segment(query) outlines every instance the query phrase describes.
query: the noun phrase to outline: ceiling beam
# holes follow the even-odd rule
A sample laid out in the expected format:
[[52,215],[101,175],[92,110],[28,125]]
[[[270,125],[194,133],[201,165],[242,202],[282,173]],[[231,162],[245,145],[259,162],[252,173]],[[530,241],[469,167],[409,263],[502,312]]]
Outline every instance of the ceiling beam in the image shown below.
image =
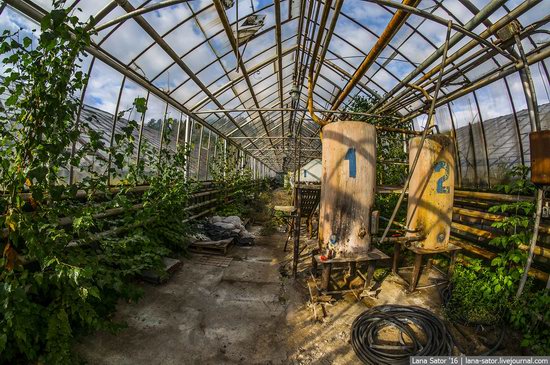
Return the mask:
[[[244,62],[240,56],[236,41],[235,36],[232,30],[226,14],[225,9],[223,5],[220,0],[214,0],[214,4],[218,13],[218,15],[225,30],[227,36],[238,60],[239,68],[240,68],[248,88],[253,98],[255,104],[258,109],[260,107],[258,102],[251,82],[245,66]],[[267,134],[269,135],[267,124],[261,112],[259,112],[260,118]]]

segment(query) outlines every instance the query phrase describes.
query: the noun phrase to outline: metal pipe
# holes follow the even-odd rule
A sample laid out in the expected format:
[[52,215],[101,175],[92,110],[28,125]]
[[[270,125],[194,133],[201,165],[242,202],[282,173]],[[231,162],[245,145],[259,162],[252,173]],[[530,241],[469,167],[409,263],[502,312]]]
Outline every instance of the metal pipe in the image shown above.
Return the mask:
[[[299,257],[300,234],[301,222],[301,199],[300,188],[301,174],[298,172],[301,168],[301,149],[298,152],[298,167],[294,166],[297,177],[295,180],[295,188],[296,212],[294,232],[293,259],[293,268],[292,266],[294,280],[297,278],[297,269]],[[301,120],[299,124],[298,124],[295,136],[299,135],[301,139],[301,132],[302,122]],[[301,144],[301,140],[299,140],[297,144]]]
[[202,153],[202,144],[203,140],[204,128],[201,128],[200,134],[199,137],[198,147],[197,164],[196,178],[199,180],[200,180],[201,165]]
[[[190,142],[191,132],[191,128],[189,116],[186,116],[185,125],[184,139],[185,149],[189,148]],[[190,165],[190,161],[189,156],[186,158],[185,167],[185,172],[184,170],[186,181],[189,177]]]
[[184,114],[180,112],[180,116],[178,120],[177,127],[176,138],[175,145],[176,153],[179,149],[180,139],[181,128],[181,124],[183,115]]
[[327,123],[323,121],[315,114],[313,104],[313,88],[315,87],[314,78],[314,74],[315,64],[324,33],[326,24],[330,10],[332,2],[332,0],[326,0],[324,5],[316,41],[314,45],[313,52],[311,58],[311,63],[309,64],[308,83],[308,108],[310,115],[314,121],[322,127]]
[[111,130],[109,148],[107,170],[107,185],[110,186],[111,184],[111,174],[112,154],[111,152],[115,138],[116,127],[119,116],[118,114],[123,90],[125,85],[126,77],[124,76],[122,80],[118,95],[117,102],[115,108],[115,112],[113,116],[113,122]]
[[162,157],[162,152],[164,145],[164,137],[167,119],[166,121],[166,118],[168,110],[168,103],[166,103],[166,105],[162,121],[161,129],[159,139],[160,137],[159,146],[158,161],[160,164]]
[[[256,140],[259,139],[286,139],[290,137],[274,137],[276,136],[268,137],[264,136],[256,137],[248,137],[236,136],[234,137],[230,137],[228,138],[235,139],[247,139],[252,138]],[[318,137],[302,137],[302,139],[313,139],[317,140],[320,138]],[[248,152],[251,149],[247,149]]]
[[[380,54],[390,42],[409,16],[409,12],[399,9],[394,14],[388,25],[380,36],[376,43],[365,58],[359,67],[357,68],[352,77],[338,96],[334,103],[332,104],[331,109],[334,110],[339,107],[357,84],[357,83],[365,74]],[[403,5],[416,7],[421,0],[403,0]]]
[[343,0],[336,0],[335,7],[329,28],[326,34],[324,44],[318,59],[319,66],[318,66],[313,79],[313,88],[317,83],[317,82],[321,69],[324,64],[324,61],[337,23],[343,4]]
[[181,3],[187,2],[192,0],[167,0],[145,7],[143,7],[127,13],[114,19],[107,22],[97,27],[93,28],[94,32],[99,33],[100,31],[110,27],[126,20],[134,17],[166,7],[167,7]]
[[[278,70],[278,84],[279,100],[279,104],[280,108],[283,108],[283,76],[282,55],[281,34],[281,17],[280,0],[274,0],[275,13],[276,23],[275,29],[276,47],[277,60]],[[281,123],[281,136],[285,136],[284,129],[284,123]],[[283,120],[283,112],[281,112],[281,120]]]
[[440,90],[444,68],[444,64],[446,61],[449,45],[450,35],[452,27],[452,23],[450,20],[448,24],[446,40],[444,46],[442,58],[442,66],[437,83],[436,89],[433,96],[425,127],[414,159],[409,171],[405,184],[388,223],[380,240],[380,243],[383,243],[396,216],[408,188],[422,150],[424,142],[430,128],[430,121],[434,114],[436,101]]
[[[522,76],[522,82],[527,103],[532,132],[536,132],[540,130],[540,123],[536,93],[528,61],[523,48],[520,38],[517,33],[514,36],[519,53],[523,62],[526,66],[521,74]],[[531,266],[538,236],[542,210],[542,202],[544,194],[544,188],[540,186],[537,190],[535,206],[536,208],[534,225],[530,243],[527,261],[525,265],[524,271],[520,281],[516,297],[520,297],[523,291],[527,279],[527,275]]]
[[[82,92],[80,98],[80,102],[76,116],[75,128],[78,129],[80,124],[80,119],[84,103],[84,98],[88,87],[88,83],[86,82],[83,87]],[[74,166],[70,163],[69,170],[69,185],[72,185],[74,182]],[[87,73],[88,77],[90,76],[94,66],[96,58],[92,57]],[[71,148],[71,161],[74,157],[76,152],[76,141],[73,141]]]
[[[490,74],[485,77],[474,82],[436,101],[436,107],[439,107],[476,90],[480,88],[512,74],[522,69],[525,65],[523,61],[518,61],[517,63],[509,65]],[[539,62],[550,57],[550,47],[546,47],[546,48],[526,57],[529,65]],[[401,120],[400,123],[405,123],[424,113],[424,110],[417,110],[412,112]]]
[[[220,0],[214,0],[214,4],[219,17],[226,34],[235,53],[239,56],[239,51],[237,47],[236,38],[232,30],[223,6]],[[257,108],[260,108],[258,101],[254,92],[253,86],[251,82],[245,66],[244,62],[241,57],[238,57],[239,64],[243,74],[244,79],[247,85],[248,89]],[[267,124],[260,110],[259,113],[260,119],[267,134],[269,136]],[[217,107],[223,108],[222,104]]]
[[474,90],[473,95],[476,106],[479,119],[479,126],[481,133],[481,138],[485,159],[487,175],[487,184],[489,188],[491,187],[490,166],[488,149],[487,144],[487,140],[484,127],[482,113],[481,115],[481,110],[477,96]]
[[[198,115],[203,114],[228,113],[233,112],[252,112],[256,111],[275,112],[279,111],[288,112],[296,111],[301,112],[308,112],[310,109],[303,108],[299,108],[295,109],[291,108],[233,108],[231,109],[214,109],[194,111],[193,113]],[[315,112],[322,113],[340,113],[344,114],[365,116],[369,117],[388,118],[397,120],[401,120],[402,118],[394,116],[388,115],[382,115],[373,113],[332,110],[322,109],[314,109]]]
[[[487,38],[512,20],[518,17],[543,0],[526,0],[500,19],[492,26],[480,33],[479,36],[483,38]],[[375,104],[373,109],[379,109],[388,99],[394,95],[404,86],[408,84],[426,68],[434,62],[436,58],[432,55],[423,62],[380,100]],[[448,60],[446,65],[452,63],[467,53],[474,48],[479,45],[479,42],[473,39],[462,47],[457,51],[448,57]],[[477,26],[493,12],[497,9],[492,8],[493,2],[490,9],[485,8],[480,12],[482,16],[476,16],[468,23],[475,27]],[[416,83],[422,83],[438,73],[441,67],[437,65],[420,78]],[[394,97],[394,99],[399,99],[405,95],[408,91],[404,91]]]
[[[481,48],[459,62],[452,64],[452,67],[447,67],[444,76],[454,71],[454,73],[445,79],[445,83],[449,83],[458,78],[465,77],[465,74],[473,70],[481,65],[489,59],[493,59],[500,66],[494,58],[498,53],[493,50],[485,48]],[[392,100],[388,101],[381,107],[376,109],[379,114],[387,110],[402,108],[414,102],[416,98],[412,95],[412,90],[408,89],[403,91],[398,95],[392,98]],[[550,15],[542,20],[528,26],[519,34],[520,38],[529,37],[530,34],[540,26],[546,23],[550,20]],[[501,43],[501,48],[512,51],[513,56],[520,59],[516,52],[509,48],[515,43],[512,39]],[[429,78],[422,76],[417,83],[420,85],[426,85],[434,82]],[[450,56],[453,57],[462,50],[462,49]],[[471,44],[479,45],[476,41],[472,41]],[[433,70],[439,69],[439,65],[436,65]],[[432,71],[427,72],[431,73]]]
[[[529,65],[520,71],[520,75],[523,86],[525,96],[527,103],[530,122],[532,131],[536,131],[540,130],[540,121],[538,111],[538,103],[532,76]],[[524,64],[528,64],[524,49],[522,45],[521,40],[516,33],[514,37],[521,59]]]

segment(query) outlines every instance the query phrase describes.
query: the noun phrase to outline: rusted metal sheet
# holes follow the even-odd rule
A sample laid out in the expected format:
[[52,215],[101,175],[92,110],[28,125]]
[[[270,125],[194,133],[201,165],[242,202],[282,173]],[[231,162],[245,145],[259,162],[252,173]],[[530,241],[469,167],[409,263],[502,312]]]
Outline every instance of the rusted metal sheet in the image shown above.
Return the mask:
[[550,185],[550,130],[546,130],[529,133],[531,157],[531,181],[536,184],[541,185]]

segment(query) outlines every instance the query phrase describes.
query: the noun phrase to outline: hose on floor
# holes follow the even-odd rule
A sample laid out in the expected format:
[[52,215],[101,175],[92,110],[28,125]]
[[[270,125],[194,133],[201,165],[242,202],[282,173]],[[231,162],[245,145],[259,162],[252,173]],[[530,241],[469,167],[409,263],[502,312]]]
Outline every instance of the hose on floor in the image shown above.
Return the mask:
[[[429,311],[423,308],[413,306],[383,305],[370,308],[357,317],[352,324],[351,337],[352,346],[356,354],[367,365],[408,365],[410,356],[447,356],[452,354],[453,340],[444,322]],[[399,345],[389,344],[380,337],[390,326],[399,331]]]

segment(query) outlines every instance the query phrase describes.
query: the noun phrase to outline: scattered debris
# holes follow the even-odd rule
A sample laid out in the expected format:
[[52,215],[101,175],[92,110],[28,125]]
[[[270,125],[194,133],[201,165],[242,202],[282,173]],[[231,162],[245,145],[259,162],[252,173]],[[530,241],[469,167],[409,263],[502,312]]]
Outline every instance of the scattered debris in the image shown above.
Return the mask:
[[255,237],[254,235],[247,231],[240,217],[236,216],[223,217],[217,216],[212,216],[203,226],[205,233],[212,240],[217,241],[230,238],[234,238],[234,242],[235,244],[244,246],[253,244]]
[[206,253],[222,255],[225,255],[230,246],[233,242],[235,238],[229,238],[216,241],[197,241],[190,243],[189,250],[193,252]]

